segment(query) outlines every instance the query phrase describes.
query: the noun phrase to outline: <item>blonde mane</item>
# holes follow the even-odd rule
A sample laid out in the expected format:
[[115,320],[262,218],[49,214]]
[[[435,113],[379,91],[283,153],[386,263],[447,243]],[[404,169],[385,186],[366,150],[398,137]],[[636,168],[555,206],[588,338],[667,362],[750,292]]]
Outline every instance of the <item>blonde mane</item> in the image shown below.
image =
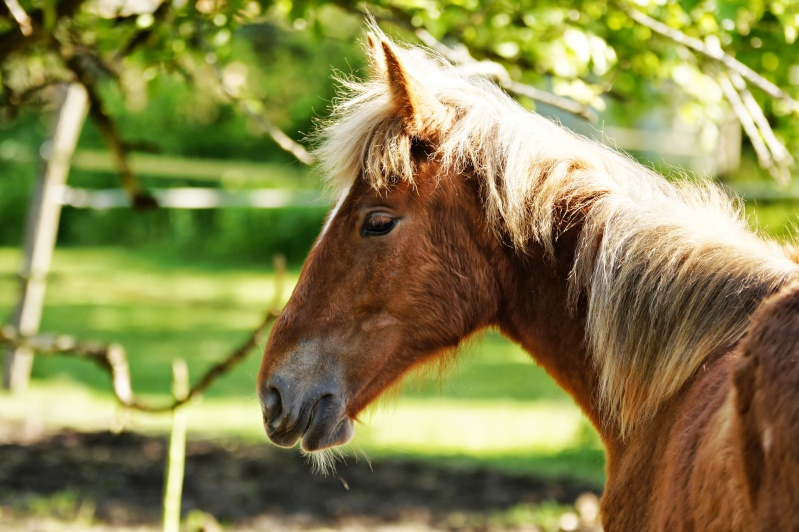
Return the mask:
[[[435,155],[441,163],[441,172],[467,173],[482,182],[485,215],[499,237],[508,239],[519,253],[525,253],[533,241],[552,254],[565,220],[579,223],[580,236],[569,283],[572,309],[582,300],[587,305],[586,342],[599,376],[598,405],[625,437],[679,390],[709,356],[733,345],[746,331],[750,317],[762,299],[797,274],[797,267],[780,246],[765,241],[749,231],[738,206],[713,184],[671,183],[633,160],[602,145],[579,136],[520,106],[491,82],[417,48],[404,49],[390,43],[409,76],[427,91],[426,96],[447,109],[449,119],[436,130]],[[387,81],[381,74],[372,50],[373,76],[365,82],[343,81],[347,92],[337,104],[332,119],[321,129],[316,156],[332,187],[343,194],[361,176],[379,190],[397,179],[413,182],[412,140],[397,113]],[[391,43],[374,24],[370,29],[384,42]]]

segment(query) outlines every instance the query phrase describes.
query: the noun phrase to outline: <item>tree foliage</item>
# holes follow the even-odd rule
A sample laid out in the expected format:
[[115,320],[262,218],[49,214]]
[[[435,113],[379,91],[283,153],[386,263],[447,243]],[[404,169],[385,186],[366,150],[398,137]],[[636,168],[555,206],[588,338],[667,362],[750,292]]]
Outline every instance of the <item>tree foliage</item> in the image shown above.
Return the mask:
[[[190,103],[178,102],[176,113],[192,113],[210,122],[219,117],[219,102],[233,102],[237,109],[279,142],[280,129],[308,131],[317,93],[330,98],[327,63],[344,68],[357,58],[333,57],[358,37],[365,10],[383,24],[410,39],[421,38],[456,57],[469,54],[531,107],[544,92],[556,95],[555,101],[608,112],[612,119],[629,122],[659,106],[669,106],[685,121],[708,121],[710,136],[731,112],[741,121],[762,165],[778,177],[786,178],[792,154],[799,152],[799,3],[795,0],[578,0],[567,2],[560,0],[374,0],[366,4],[340,0],[175,0],[5,0],[0,6],[0,104],[5,122],[12,121],[20,110],[46,102],[52,84],[74,79],[90,88],[93,120],[110,144],[129,134],[114,127],[117,119],[107,108],[120,93],[132,109],[172,79],[195,87]],[[298,43],[291,54],[272,57],[277,40],[289,37]],[[302,149],[290,139],[284,139],[283,149]],[[307,68],[287,67],[285,61],[307,63]]]
[[[686,123],[709,119],[714,136],[728,113],[735,113],[742,123],[754,122],[756,127],[747,129],[762,165],[784,180],[791,162],[790,153],[799,153],[799,3],[795,0],[698,0],[616,1],[579,0],[572,2],[554,0],[492,1],[462,0],[457,2],[405,1],[376,2],[375,13],[387,12],[397,22],[430,31],[439,40],[464,44],[476,58],[493,60],[505,66],[514,78],[603,110],[610,102],[618,120],[629,120],[663,104],[674,108]],[[742,80],[741,74],[750,71],[755,75]],[[746,105],[751,94],[756,105]],[[756,116],[761,109],[766,120]]]

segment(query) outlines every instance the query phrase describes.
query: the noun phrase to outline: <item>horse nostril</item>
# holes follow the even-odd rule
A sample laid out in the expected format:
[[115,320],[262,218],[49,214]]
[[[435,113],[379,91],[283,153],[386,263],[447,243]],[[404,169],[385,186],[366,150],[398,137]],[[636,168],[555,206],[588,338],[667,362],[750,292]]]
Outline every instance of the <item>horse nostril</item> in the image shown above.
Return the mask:
[[271,411],[276,409],[280,407],[281,400],[279,392],[276,389],[272,388],[268,392],[265,405],[267,410]]
[[280,392],[274,387],[270,386],[262,397],[262,404],[264,416],[264,421],[275,420],[281,413],[282,402]]

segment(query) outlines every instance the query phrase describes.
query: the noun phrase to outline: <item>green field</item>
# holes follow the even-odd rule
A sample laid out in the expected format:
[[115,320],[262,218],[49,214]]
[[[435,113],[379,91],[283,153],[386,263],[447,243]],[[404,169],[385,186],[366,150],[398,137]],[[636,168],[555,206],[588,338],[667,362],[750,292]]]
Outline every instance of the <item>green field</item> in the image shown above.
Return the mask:
[[[175,254],[106,248],[58,249],[49,278],[42,330],[72,334],[81,338],[123,343],[128,352],[135,392],[150,401],[169,401],[172,359],[184,358],[194,379],[244,340],[275,296],[272,266],[266,263],[263,268],[178,259]],[[391,394],[365,413],[348,453],[373,457],[412,456],[458,465],[477,464],[550,476],[571,475],[601,484],[604,462],[598,436],[567,395],[518,347],[490,331],[461,350],[457,363],[441,377],[434,368],[408,379],[400,394]],[[123,425],[134,430],[164,432],[169,426],[169,416],[122,412],[111,399],[108,376],[90,362],[66,357],[38,356],[30,389],[19,395],[0,394],[0,422],[36,423],[48,428],[106,429]],[[203,398],[189,406],[190,430],[195,437],[233,437],[269,445],[263,433],[254,385],[261,354],[255,350],[243,364],[217,382]],[[792,201],[746,206],[752,225],[781,238],[789,238],[797,217]],[[19,262],[19,249],[0,249],[0,307],[8,317],[17,303],[16,272]],[[298,272],[290,272],[283,299],[287,298]]]
[[[521,470],[552,476],[567,474],[602,483],[604,463],[597,436],[570,399],[522,350],[491,331],[461,350],[459,361],[441,379],[436,370],[410,378],[399,395],[393,394],[365,413],[348,452],[374,457],[411,455],[459,465],[479,463],[517,471]],[[273,274],[269,265],[261,269],[199,264],[147,253],[110,249],[58,249],[48,287],[42,330],[68,333],[82,338],[121,342],[128,350],[134,390],[151,401],[168,401],[171,382],[171,361],[177,357],[185,359],[194,378],[240,343],[258,322],[274,296]],[[89,362],[65,357],[38,356],[35,362],[33,383],[27,392],[14,396],[0,394],[0,421],[39,423],[51,428],[103,429],[124,423],[138,431],[166,431],[170,416],[122,413],[113,403],[106,374]],[[261,354],[254,351],[241,366],[223,378],[200,400],[189,407],[190,430],[195,437],[236,437],[268,444],[263,433],[254,385]],[[0,254],[0,306],[10,314],[16,301],[15,273],[19,259],[19,250],[1,249]],[[296,281],[296,271],[289,274],[289,285]]]
[[[400,393],[390,393],[363,415],[354,439],[344,453],[357,459],[415,459],[466,470],[481,466],[553,479],[567,475],[602,487],[604,458],[597,434],[568,397],[523,351],[491,330],[461,349],[456,363],[442,376],[434,367],[407,380]],[[180,258],[180,251],[156,247],[136,251],[117,248],[58,248],[49,280],[42,329],[105,342],[120,342],[127,349],[135,393],[154,404],[170,400],[172,359],[183,358],[188,364],[193,380],[243,342],[275,297],[274,273],[270,264],[258,267],[247,261]],[[126,429],[147,434],[164,434],[169,430],[170,416],[145,414],[121,410],[112,398],[108,376],[91,362],[63,356],[37,356],[30,389],[15,396],[0,392],[0,425],[36,433],[72,428],[85,431]],[[272,445],[264,437],[254,383],[260,361],[260,349],[255,349],[241,365],[218,381],[205,396],[187,406],[191,439],[235,439],[246,444]],[[56,524],[71,523],[80,529],[84,495],[70,491],[20,500],[0,510],[26,516],[11,522],[22,526],[30,516],[61,516]],[[798,218],[792,201],[747,205],[747,215],[753,227],[783,239],[791,239]],[[547,503],[514,507],[483,518],[504,523],[536,523],[546,529],[557,529],[559,516],[571,509]],[[16,273],[20,259],[20,250],[0,247],[0,322],[14,311],[17,296]],[[299,272],[290,270],[282,299],[286,300]],[[278,451],[297,454],[297,449]]]

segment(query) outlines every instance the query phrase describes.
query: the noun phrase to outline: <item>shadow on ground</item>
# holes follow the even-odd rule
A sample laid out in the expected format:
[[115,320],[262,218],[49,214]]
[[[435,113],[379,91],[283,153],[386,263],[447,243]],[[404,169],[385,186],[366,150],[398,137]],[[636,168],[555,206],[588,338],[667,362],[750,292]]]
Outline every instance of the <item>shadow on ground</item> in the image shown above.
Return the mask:
[[[454,469],[434,466],[428,462],[387,460],[339,464],[336,473],[327,477],[311,474],[309,464],[294,450],[283,450],[267,445],[199,441],[188,444],[183,505],[185,514],[198,509],[231,528],[271,530],[321,528],[378,529],[392,524],[415,523],[424,529],[484,529],[488,525],[482,516],[522,505],[536,505],[546,501],[571,505],[583,492],[596,492],[596,487],[581,481],[567,479],[545,480],[480,468]],[[47,500],[65,492],[78,508],[90,504],[90,522],[112,528],[159,524],[166,448],[166,439],[132,434],[64,432],[22,443],[0,444],[0,522],[12,518],[18,524],[34,506],[31,501]]]

